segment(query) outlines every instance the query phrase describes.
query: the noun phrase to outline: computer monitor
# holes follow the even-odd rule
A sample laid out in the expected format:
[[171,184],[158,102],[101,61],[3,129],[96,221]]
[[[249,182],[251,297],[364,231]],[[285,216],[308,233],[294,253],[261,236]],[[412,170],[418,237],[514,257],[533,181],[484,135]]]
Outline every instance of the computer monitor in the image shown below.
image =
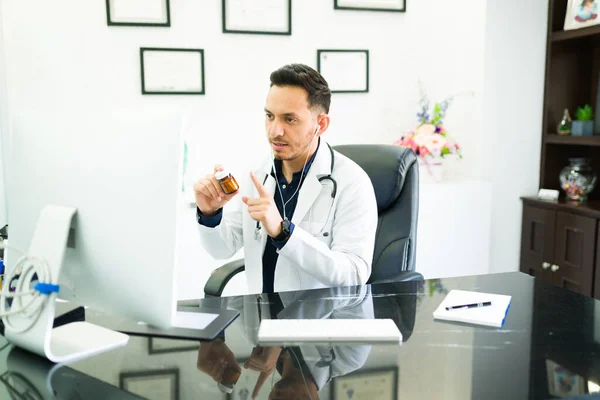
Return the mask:
[[[12,121],[12,157],[10,165],[8,198],[9,220],[9,244],[25,251],[29,248],[40,213],[48,205],[70,206],[76,209],[69,241],[72,246],[66,250],[60,275],[60,298],[114,315],[121,315],[162,328],[181,325],[204,327],[219,315],[198,315],[193,318],[176,314],[177,252],[177,215],[181,194],[184,122],[180,116],[158,115],[154,113],[92,113],[81,115],[34,112],[15,116]],[[9,250],[9,272],[18,255]]]

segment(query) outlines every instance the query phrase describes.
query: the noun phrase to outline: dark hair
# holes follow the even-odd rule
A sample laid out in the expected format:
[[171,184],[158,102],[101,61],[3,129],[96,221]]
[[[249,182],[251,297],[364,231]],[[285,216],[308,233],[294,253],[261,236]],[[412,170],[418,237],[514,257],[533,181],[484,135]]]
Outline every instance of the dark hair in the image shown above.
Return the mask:
[[303,64],[288,64],[271,73],[270,78],[271,86],[294,86],[304,88],[308,94],[308,102],[310,107],[319,106],[328,114],[331,100],[331,92],[327,82],[319,72],[308,66]]

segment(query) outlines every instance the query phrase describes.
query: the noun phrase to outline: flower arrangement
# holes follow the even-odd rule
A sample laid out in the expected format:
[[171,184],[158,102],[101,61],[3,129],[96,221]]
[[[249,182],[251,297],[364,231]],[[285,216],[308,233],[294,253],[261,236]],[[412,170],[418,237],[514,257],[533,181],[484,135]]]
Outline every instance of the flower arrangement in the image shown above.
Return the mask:
[[457,142],[450,137],[443,123],[447,110],[451,104],[455,96],[451,96],[438,103],[434,103],[431,119],[429,112],[429,100],[423,88],[420,84],[421,93],[420,106],[420,111],[417,115],[420,124],[413,130],[407,133],[394,143],[401,146],[411,148],[417,156],[424,160],[429,159],[438,159],[443,158],[448,155],[455,155],[462,159],[461,148]]

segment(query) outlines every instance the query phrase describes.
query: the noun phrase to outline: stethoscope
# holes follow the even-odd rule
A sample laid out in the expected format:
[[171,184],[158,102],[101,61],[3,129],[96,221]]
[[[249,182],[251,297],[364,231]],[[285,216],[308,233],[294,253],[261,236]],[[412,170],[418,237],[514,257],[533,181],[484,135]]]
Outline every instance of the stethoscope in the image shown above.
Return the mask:
[[[334,168],[334,152],[331,146],[327,143],[331,156],[331,160],[330,173],[317,179],[321,184],[324,180],[328,180],[332,182],[331,201],[326,221],[320,231],[315,234],[317,235],[323,234],[323,236],[326,237],[330,234],[327,232],[323,232],[328,223],[333,206],[336,194],[337,194],[337,182],[331,175]],[[259,220],[257,221],[255,231],[255,239],[258,240],[260,239],[260,232],[261,228]],[[269,173],[266,173],[262,184],[264,185],[269,177]],[[312,214],[312,207],[309,216],[310,221]],[[276,184],[279,185],[279,183],[276,178]],[[312,231],[311,234],[316,235],[312,233]]]

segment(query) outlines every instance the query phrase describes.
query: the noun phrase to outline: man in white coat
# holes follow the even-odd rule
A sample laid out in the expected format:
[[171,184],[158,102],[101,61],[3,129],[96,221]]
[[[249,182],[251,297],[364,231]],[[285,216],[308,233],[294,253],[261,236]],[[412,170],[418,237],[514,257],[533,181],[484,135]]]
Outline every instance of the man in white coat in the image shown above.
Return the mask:
[[214,171],[196,182],[194,188],[197,207],[197,218],[204,248],[216,259],[230,259],[239,249],[244,248],[246,274],[249,293],[267,293],[307,289],[365,284],[370,275],[378,217],[374,189],[368,176],[356,163],[334,150],[320,139],[330,125],[329,111],[331,92],[325,79],[314,69],[302,64],[291,64],[274,71],[270,77],[271,84],[265,104],[265,129],[273,154],[250,173],[250,180],[240,183],[240,190],[226,196],[214,175],[223,169],[217,164]]

